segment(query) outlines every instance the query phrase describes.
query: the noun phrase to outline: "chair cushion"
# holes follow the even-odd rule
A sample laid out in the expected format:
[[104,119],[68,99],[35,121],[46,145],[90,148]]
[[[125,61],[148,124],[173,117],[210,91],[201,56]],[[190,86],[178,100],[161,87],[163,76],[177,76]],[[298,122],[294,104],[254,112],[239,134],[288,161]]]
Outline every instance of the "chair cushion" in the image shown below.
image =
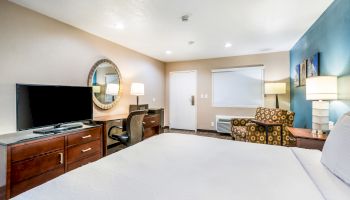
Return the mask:
[[283,122],[286,120],[287,116],[287,111],[285,110],[273,108],[270,108],[258,107],[256,111],[255,119],[260,120],[264,120],[278,122]]
[[325,143],[322,153],[322,157],[321,162],[334,174],[348,184],[350,184],[350,115],[345,115],[340,118],[335,126],[331,132]]

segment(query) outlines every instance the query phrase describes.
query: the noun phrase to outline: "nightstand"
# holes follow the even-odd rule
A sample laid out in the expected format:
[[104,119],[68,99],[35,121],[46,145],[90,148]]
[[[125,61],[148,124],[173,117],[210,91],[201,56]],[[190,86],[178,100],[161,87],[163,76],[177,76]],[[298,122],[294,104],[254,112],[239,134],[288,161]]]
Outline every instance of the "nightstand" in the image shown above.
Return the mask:
[[287,128],[296,139],[297,141],[297,147],[301,148],[312,149],[317,149],[322,151],[322,149],[326,140],[328,135],[326,134],[319,135],[313,134],[311,129],[307,129],[297,128],[287,127]]

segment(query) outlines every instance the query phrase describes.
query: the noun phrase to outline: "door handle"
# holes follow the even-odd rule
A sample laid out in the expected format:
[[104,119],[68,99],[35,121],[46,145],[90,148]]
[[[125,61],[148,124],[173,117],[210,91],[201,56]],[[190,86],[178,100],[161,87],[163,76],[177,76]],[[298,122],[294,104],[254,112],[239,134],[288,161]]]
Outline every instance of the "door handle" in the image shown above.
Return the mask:
[[195,96],[193,94],[191,97],[191,105],[194,106],[195,104]]
[[88,136],[83,136],[82,139],[86,139],[92,137],[91,135],[86,135]]

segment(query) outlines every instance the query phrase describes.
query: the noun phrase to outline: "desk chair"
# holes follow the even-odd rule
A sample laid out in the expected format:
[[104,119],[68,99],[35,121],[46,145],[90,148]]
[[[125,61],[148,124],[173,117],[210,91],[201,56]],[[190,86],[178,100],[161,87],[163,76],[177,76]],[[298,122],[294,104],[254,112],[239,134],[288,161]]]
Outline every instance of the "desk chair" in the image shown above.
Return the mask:
[[142,111],[138,110],[136,111],[132,111],[128,116],[126,126],[126,130],[125,132],[124,130],[122,134],[112,134],[113,129],[117,128],[118,129],[123,129],[123,127],[116,126],[112,126],[108,131],[108,135],[111,139],[116,140],[125,145],[128,146],[135,144],[143,140],[143,119],[146,114],[146,111]]

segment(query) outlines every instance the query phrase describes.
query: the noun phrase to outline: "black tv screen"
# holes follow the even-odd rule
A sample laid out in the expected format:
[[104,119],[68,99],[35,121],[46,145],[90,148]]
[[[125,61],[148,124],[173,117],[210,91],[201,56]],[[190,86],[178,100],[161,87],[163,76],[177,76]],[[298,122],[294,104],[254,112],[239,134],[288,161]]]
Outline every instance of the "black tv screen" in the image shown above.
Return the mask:
[[17,130],[22,130],[58,124],[63,123],[74,122],[92,119],[93,108],[92,95],[92,87],[60,86],[38,85],[30,85],[16,84],[17,116]]

